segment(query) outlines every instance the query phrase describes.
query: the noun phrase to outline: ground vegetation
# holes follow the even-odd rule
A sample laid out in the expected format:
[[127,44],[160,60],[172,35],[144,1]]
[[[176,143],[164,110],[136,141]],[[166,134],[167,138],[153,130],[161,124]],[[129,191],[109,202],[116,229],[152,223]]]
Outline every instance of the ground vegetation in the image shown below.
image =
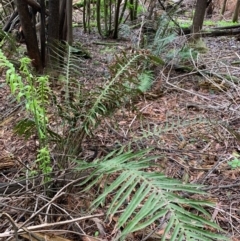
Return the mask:
[[0,187],[1,203],[0,238],[4,240],[141,240],[239,240],[239,225],[238,198],[240,157],[239,152],[239,59],[238,24],[231,24],[233,12],[228,18],[229,5],[222,11],[224,3],[205,2],[206,8],[198,18],[196,30],[196,11],[199,6],[190,1],[99,1],[63,1],[8,0],[0,2],[1,49],[0,54],[1,87],[0,162]]

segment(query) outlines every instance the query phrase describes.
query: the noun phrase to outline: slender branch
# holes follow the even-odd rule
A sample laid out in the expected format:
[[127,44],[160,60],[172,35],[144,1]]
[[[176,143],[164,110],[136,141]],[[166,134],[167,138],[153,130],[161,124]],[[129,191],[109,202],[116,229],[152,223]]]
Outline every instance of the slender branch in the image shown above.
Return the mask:
[[5,216],[11,223],[13,227],[14,231],[14,236],[16,241],[19,241],[18,236],[18,228],[16,224],[10,215],[4,212],[0,214],[0,218],[1,216]]
[[[67,220],[59,222],[49,223],[45,223],[38,225],[34,226],[30,226],[26,228],[20,228],[18,229],[18,233],[27,232],[36,230],[44,228],[58,225],[62,225],[67,224],[84,220],[89,219],[91,219],[97,217],[101,217],[105,215],[104,213],[100,213],[100,214],[91,215],[77,218],[69,220]],[[0,238],[12,236],[14,232],[15,231],[6,231],[8,232],[0,233]]]

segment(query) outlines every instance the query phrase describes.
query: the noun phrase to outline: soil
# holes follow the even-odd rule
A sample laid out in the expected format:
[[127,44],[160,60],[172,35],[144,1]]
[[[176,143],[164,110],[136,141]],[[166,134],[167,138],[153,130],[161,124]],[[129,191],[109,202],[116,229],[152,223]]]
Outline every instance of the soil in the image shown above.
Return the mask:
[[[101,124],[94,132],[93,138],[87,138],[84,143],[84,150],[80,157],[88,160],[96,153],[99,158],[106,154],[106,150],[114,148],[116,144],[124,144],[134,138],[141,137],[142,127],[149,128],[149,131],[160,130],[158,134],[141,143],[141,148],[151,147],[156,155],[162,156],[155,161],[159,167],[159,171],[172,178],[176,178],[187,182],[205,185],[204,189],[209,194],[208,199],[216,204],[215,209],[208,209],[214,219],[233,241],[240,240],[239,188],[240,184],[239,173],[239,168],[234,169],[230,167],[229,162],[239,157],[240,147],[240,112],[239,108],[240,98],[239,78],[240,74],[239,60],[240,44],[234,37],[203,38],[207,48],[207,52],[199,55],[197,59],[189,60],[188,66],[193,66],[192,72],[186,72],[168,67],[155,67],[154,72],[154,84],[150,90],[134,102],[135,111],[123,108]],[[35,133],[27,140],[15,133],[14,128],[17,123],[28,116],[24,109],[24,103],[18,103],[10,93],[3,74],[0,80],[0,151],[0,183],[9,183],[26,176],[27,171],[34,168],[39,142]],[[96,33],[84,34],[81,28],[75,28],[75,41],[81,42],[82,46],[90,52],[92,59],[83,59],[83,66],[82,76],[78,76],[78,81],[83,82],[91,89],[96,82],[101,83],[109,73],[107,65],[114,59],[114,53],[133,51],[131,39],[115,41],[101,38]],[[41,191],[29,194],[23,186],[24,193],[15,195],[2,195],[1,200],[1,209],[12,217],[16,223],[24,223],[30,216],[31,212],[36,212],[46,200]],[[56,201],[51,218],[51,222],[58,222],[68,217],[75,217],[89,206],[92,198],[96,194],[92,192],[81,194],[63,193],[62,199]],[[99,215],[93,221],[85,220],[71,229],[78,233],[83,233],[92,237],[97,230],[101,239],[88,238],[91,240],[110,240],[114,225],[106,223],[103,216]],[[44,210],[32,220],[35,225],[45,222]],[[176,42],[172,42],[172,48],[185,43],[187,38],[179,36]],[[1,232],[6,231],[9,225],[6,218],[1,224]],[[70,240],[78,240],[79,235],[69,233]],[[57,125],[58,121],[51,117],[53,127]],[[129,240],[142,240],[135,237],[129,237]],[[63,233],[52,231],[53,235],[60,235]],[[173,129],[169,128],[171,124],[179,127]],[[66,224],[62,224],[62,230],[67,229]],[[53,154],[54,163],[58,161]],[[105,212],[104,208],[97,213]],[[56,178],[62,175],[57,173]],[[199,66],[205,66],[201,70]],[[81,240],[87,240],[84,236]],[[110,41],[114,45],[109,45]]]

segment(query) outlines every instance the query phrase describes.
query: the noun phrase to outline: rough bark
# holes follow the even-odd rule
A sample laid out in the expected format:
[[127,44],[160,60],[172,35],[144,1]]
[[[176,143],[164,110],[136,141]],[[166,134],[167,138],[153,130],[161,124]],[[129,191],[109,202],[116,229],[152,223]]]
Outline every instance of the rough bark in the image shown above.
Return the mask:
[[38,72],[42,72],[43,68],[41,60],[40,53],[38,46],[37,38],[34,24],[31,18],[28,7],[26,1],[22,0],[15,0],[15,1],[21,24],[23,33],[24,35],[27,48],[27,51],[28,55],[32,61],[33,66],[35,67]]
[[192,40],[196,41],[198,39],[201,37],[200,31],[201,31],[203,24],[205,13],[207,5],[207,0],[197,0],[193,21],[191,32],[192,34]]

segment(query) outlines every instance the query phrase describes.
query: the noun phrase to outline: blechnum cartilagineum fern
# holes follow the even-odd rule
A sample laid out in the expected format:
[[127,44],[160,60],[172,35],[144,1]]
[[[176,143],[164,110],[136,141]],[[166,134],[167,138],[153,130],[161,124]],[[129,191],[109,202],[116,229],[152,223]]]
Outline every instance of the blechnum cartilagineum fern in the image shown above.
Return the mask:
[[6,80],[10,87],[11,93],[15,95],[18,102],[24,99],[26,110],[34,117],[34,121],[37,131],[40,142],[40,149],[36,161],[39,162],[39,167],[43,174],[47,174],[51,172],[50,159],[50,155],[48,147],[47,137],[47,133],[46,126],[47,128],[48,119],[46,115],[46,107],[48,103],[48,98],[50,91],[48,80],[48,76],[43,76],[37,77],[33,76],[29,69],[29,67],[31,60],[28,58],[22,58],[20,61],[21,64],[19,74],[15,69],[12,63],[6,58],[0,49],[0,66],[1,66],[7,69],[6,74]]
[[99,118],[106,116],[114,111],[121,106],[122,106],[141,93],[145,92],[152,84],[152,80],[151,71],[148,71],[149,65],[153,64],[157,64],[162,65],[164,62],[160,58],[156,57],[144,52],[137,52],[136,54],[128,56],[125,52],[116,57],[116,62],[109,66],[110,76],[107,80],[104,86],[96,88],[92,93],[92,102],[91,107],[87,110],[85,118],[83,122],[83,127],[87,134],[89,132],[91,127],[95,126],[98,122]]
[[[150,155],[151,150],[146,150],[135,152],[131,151],[127,151],[123,148],[110,153],[102,159],[93,163],[79,163],[79,170],[91,169],[92,171],[88,178],[81,184],[84,185],[88,184],[84,191],[87,191],[94,186],[98,186],[102,179],[107,173],[110,180],[104,183],[111,183],[105,187],[103,191],[92,204],[92,208],[95,209],[106,202],[109,206],[107,214],[111,217],[118,216],[116,223],[115,231],[122,229],[120,236],[113,240],[125,240],[127,234],[144,229],[154,223],[157,234],[159,230],[163,231],[157,240],[186,241],[202,241],[229,240],[226,236],[212,232],[214,230],[220,232],[224,232],[221,228],[211,220],[211,216],[203,206],[213,207],[213,203],[205,201],[195,200],[184,197],[183,192],[186,194],[206,194],[201,190],[201,186],[194,184],[186,184],[174,179],[168,178],[163,174],[156,172],[146,172],[150,165],[154,165],[154,160],[159,157]],[[111,202],[109,205],[109,197],[111,197]]]
[[[148,54],[143,51],[138,51],[133,54],[128,54],[124,52],[115,56],[116,61],[109,66],[108,77],[104,79],[104,82],[96,82],[96,85],[89,91],[88,86],[81,85],[77,91],[75,86],[75,91],[71,90],[72,83],[69,83],[70,79],[68,75],[69,71],[63,71],[66,74],[64,83],[65,93],[72,93],[74,101],[69,101],[65,98],[64,108],[68,108],[69,112],[64,112],[59,105],[59,115],[67,120],[70,128],[69,134],[64,145],[68,145],[69,146],[68,150],[70,155],[78,155],[81,150],[82,142],[86,135],[90,135],[103,119],[112,114],[121,107],[130,102],[131,99],[144,92],[150,87],[153,81],[153,76],[149,67],[151,65],[157,64],[161,66],[164,62],[159,58]],[[69,65],[70,69],[76,65],[74,65],[75,59],[71,65],[71,52],[69,52],[66,64],[66,70]],[[69,113],[73,113],[73,116],[65,116]]]

